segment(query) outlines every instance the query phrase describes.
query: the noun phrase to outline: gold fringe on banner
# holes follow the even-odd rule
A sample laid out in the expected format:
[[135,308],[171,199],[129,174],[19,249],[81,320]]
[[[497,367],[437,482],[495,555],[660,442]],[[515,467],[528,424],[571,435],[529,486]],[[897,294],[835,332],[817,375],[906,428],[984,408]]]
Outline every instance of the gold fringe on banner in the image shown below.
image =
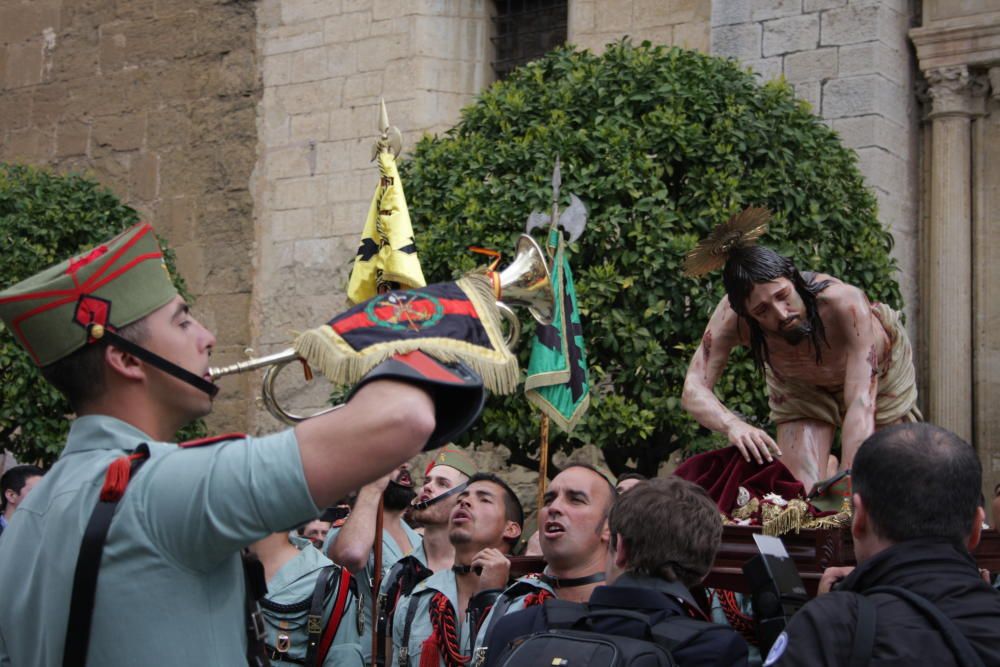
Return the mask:
[[418,349],[444,362],[463,361],[480,376],[488,389],[498,394],[509,394],[515,391],[521,378],[517,358],[506,347],[501,327],[501,317],[495,302],[492,283],[486,275],[470,274],[455,282],[470,300],[489,338],[492,349],[448,337],[434,337],[403,339],[378,343],[357,351],[327,324],[301,333],[297,336],[293,348],[310,366],[318,369],[334,384],[345,385],[357,383],[373,368],[394,355],[410,352]]

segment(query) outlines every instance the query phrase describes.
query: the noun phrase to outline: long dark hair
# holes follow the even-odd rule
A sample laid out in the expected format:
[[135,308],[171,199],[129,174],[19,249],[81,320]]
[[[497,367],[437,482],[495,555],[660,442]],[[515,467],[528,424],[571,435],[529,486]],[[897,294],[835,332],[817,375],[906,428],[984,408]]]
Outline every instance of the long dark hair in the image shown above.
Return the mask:
[[764,246],[752,245],[732,249],[723,270],[723,280],[731,307],[749,326],[751,353],[757,369],[763,371],[765,363],[769,362],[769,353],[763,330],[758,323],[747,311],[746,302],[755,285],[772,281],[782,277],[789,280],[804,303],[809,330],[808,334],[815,351],[817,363],[821,363],[821,342],[829,347],[825,334],[825,328],[818,312],[818,295],[830,284],[829,280],[816,282],[812,274],[802,275],[790,259]]

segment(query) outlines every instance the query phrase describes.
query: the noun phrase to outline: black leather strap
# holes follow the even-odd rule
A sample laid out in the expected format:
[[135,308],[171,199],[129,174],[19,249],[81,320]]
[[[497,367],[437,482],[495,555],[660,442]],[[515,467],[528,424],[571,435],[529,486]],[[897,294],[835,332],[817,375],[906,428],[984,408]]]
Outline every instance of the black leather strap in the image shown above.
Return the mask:
[[265,624],[258,601],[267,594],[267,590],[264,573],[263,566],[256,557],[244,551],[242,558],[245,587],[244,603],[245,609],[245,626],[247,637],[247,648],[246,657],[249,667],[269,667],[268,650],[266,643],[266,633]]
[[410,633],[416,613],[417,601],[411,597],[408,606],[403,631],[402,644],[398,661],[399,667],[409,667],[410,663],[409,648]]
[[307,649],[304,664],[312,666],[317,665],[317,651],[324,627],[323,622],[323,616],[325,603],[332,588],[334,579],[340,572],[340,568],[335,565],[324,566],[317,578],[311,598],[309,614],[307,618]]
[[462,492],[467,488],[469,482],[465,482],[454,487],[445,492],[438,495],[425,501],[412,504],[412,509],[421,511],[447,498]]
[[539,580],[555,589],[576,587],[605,581],[605,572],[597,572],[590,575],[572,578],[562,578],[543,573],[539,575]]
[[[99,500],[92,512],[80,546],[75,570],[63,656],[63,667],[82,667],[86,664],[96,592],[97,579],[104,547],[112,520],[123,493],[115,500]],[[131,461],[129,479],[133,477],[149,456],[149,446],[144,442],[133,452],[142,456]]]
[[191,372],[157,355],[109,330],[105,329],[99,340],[113,345],[137,357],[163,371],[193,386],[214,398],[219,390],[218,386]]

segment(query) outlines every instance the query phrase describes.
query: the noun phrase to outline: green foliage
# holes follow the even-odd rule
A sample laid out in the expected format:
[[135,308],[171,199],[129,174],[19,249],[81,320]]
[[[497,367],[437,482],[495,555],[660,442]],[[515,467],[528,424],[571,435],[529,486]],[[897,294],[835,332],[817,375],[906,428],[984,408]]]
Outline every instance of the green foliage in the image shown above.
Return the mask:
[[[444,137],[425,137],[401,169],[425,274],[432,281],[450,280],[482,262],[465,248],[485,244],[509,255],[530,211],[549,209],[551,171],[556,154],[562,156],[562,208],[575,193],[590,210],[587,230],[571,251],[594,388],[592,409],[572,438],[602,446],[612,467],[622,469],[630,456],[649,472],[673,449],[700,450],[720,445],[720,439],[697,425],[679,406],[685,370],[710,315],[722,295],[721,272],[696,280],[681,276],[682,258],[711,228],[748,204],[766,205],[775,213],[766,244],[794,258],[801,269],[826,271],[864,289],[871,298],[900,306],[890,235],[877,221],[875,197],[864,187],[855,157],[782,81],[760,85],[734,62],[683,50],[622,43],[610,45],[602,56],[562,49],[518,70],[483,93]],[[468,436],[507,444],[519,452],[519,460],[537,449],[538,421],[521,395],[491,399],[480,426]],[[735,352],[717,391],[727,405],[760,424],[767,418],[764,384],[744,351]],[[522,360],[526,362],[528,345],[522,344]]]
[[[140,221],[137,212],[119,201],[111,192],[79,175],[61,176],[26,166],[0,164],[0,239],[4,248],[0,265],[0,287],[8,287],[44,269],[105,240]],[[12,451],[19,460],[51,463],[62,450],[70,422],[70,407],[63,397],[47,383],[7,329],[0,322],[0,445]],[[176,274],[173,254],[160,239],[167,265],[180,292],[187,296],[183,282]],[[182,437],[198,437],[205,429],[199,421],[184,431]]]

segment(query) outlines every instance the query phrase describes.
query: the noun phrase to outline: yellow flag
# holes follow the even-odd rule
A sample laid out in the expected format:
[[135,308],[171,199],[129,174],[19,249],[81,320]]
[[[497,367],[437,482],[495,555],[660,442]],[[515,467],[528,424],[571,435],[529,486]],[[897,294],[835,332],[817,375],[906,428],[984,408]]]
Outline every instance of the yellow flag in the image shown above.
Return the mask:
[[388,284],[393,288],[410,289],[426,285],[417,255],[412,227],[402,186],[393,154],[388,151],[380,151],[377,156],[380,174],[380,180],[374,194],[348,286],[348,299],[356,304],[376,296],[381,285]]

